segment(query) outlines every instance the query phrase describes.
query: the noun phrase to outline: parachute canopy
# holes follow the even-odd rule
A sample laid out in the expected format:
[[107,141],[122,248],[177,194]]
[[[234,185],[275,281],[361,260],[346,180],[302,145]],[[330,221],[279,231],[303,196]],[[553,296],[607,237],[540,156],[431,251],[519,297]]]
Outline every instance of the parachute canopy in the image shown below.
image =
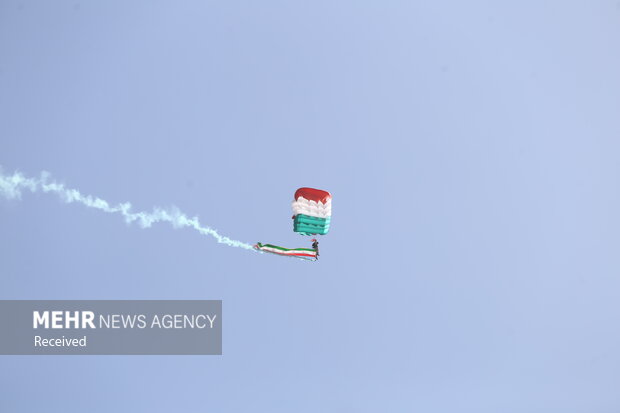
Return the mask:
[[327,191],[311,188],[298,188],[294,196],[295,199],[292,204],[294,216],[294,231],[303,235],[314,235],[318,234],[323,235],[327,234],[329,230],[331,217],[331,194]]

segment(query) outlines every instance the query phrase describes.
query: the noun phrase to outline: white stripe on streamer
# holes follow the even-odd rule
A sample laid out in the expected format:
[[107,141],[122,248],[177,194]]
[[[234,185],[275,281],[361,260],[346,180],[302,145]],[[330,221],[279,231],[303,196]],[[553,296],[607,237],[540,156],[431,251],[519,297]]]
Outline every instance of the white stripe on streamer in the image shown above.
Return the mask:
[[32,192],[55,193],[64,201],[68,203],[77,203],[109,213],[116,213],[122,215],[127,223],[137,222],[143,228],[147,228],[158,222],[168,222],[175,228],[189,227],[204,235],[210,236],[216,239],[218,243],[230,246],[254,251],[252,245],[223,236],[213,229],[200,223],[197,217],[189,217],[176,208],[164,209],[155,207],[152,212],[132,212],[130,202],[122,203],[115,205],[111,205],[105,200],[89,195],[83,195],[77,189],[66,188],[63,184],[50,180],[50,173],[42,172],[39,178],[29,178],[18,172],[11,175],[4,175],[0,169],[0,195],[8,199],[21,199],[22,191],[27,190]]

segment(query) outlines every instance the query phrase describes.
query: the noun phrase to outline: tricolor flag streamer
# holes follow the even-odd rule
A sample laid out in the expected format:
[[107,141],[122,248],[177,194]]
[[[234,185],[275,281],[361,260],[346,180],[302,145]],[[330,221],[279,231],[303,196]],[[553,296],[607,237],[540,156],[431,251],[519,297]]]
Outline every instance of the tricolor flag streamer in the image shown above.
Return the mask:
[[150,212],[142,211],[134,212],[130,203],[126,202],[113,205],[102,199],[88,195],[84,195],[75,189],[68,188],[63,184],[50,179],[50,173],[44,172],[37,178],[29,178],[18,172],[11,175],[4,175],[0,169],[0,195],[8,199],[20,199],[24,191],[48,193],[53,193],[57,195],[66,203],[78,203],[90,208],[97,209],[109,213],[122,215],[127,223],[137,222],[143,228],[147,228],[158,222],[168,222],[175,228],[182,228],[187,227],[195,230],[204,235],[212,237],[219,243],[234,247],[255,251],[253,245],[229,238],[220,234],[215,230],[200,223],[198,217],[189,217],[176,208],[165,209],[156,207]]
[[263,244],[259,242],[254,246],[258,250],[268,252],[280,255],[303,259],[314,260],[317,258],[317,251],[313,249],[303,248],[294,248],[290,249],[270,244]]

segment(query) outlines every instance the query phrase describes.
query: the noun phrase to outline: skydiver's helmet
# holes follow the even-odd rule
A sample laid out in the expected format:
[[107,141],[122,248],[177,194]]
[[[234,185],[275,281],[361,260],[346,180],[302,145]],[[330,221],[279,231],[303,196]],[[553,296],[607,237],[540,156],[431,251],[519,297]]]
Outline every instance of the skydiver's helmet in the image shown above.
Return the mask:
[[311,239],[312,242],[317,242],[317,239]]

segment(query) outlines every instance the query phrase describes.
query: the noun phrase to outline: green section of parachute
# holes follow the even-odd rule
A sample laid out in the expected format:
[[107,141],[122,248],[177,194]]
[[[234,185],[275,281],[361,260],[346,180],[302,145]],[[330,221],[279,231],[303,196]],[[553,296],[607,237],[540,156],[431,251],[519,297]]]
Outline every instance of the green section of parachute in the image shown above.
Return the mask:
[[331,217],[323,218],[314,217],[302,214],[295,215],[294,224],[294,232],[298,232],[302,235],[315,235],[313,234],[323,235],[327,234],[329,230]]

